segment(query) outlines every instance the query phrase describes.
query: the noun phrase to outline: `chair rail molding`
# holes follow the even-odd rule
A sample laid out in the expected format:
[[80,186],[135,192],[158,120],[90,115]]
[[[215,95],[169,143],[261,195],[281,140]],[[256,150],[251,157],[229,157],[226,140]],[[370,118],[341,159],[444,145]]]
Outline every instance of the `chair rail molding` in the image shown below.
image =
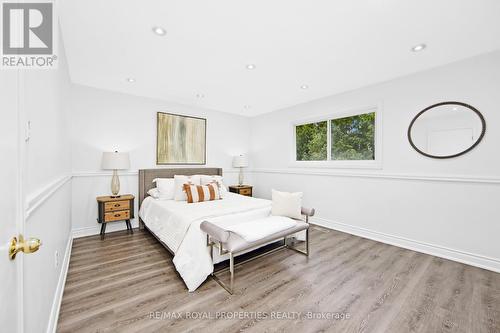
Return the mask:
[[428,174],[409,174],[373,173],[349,172],[342,172],[334,170],[309,169],[287,168],[278,169],[257,168],[248,171],[255,174],[264,173],[277,174],[308,175],[338,177],[363,178],[375,178],[399,180],[409,180],[437,182],[452,182],[473,183],[496,184],[500,184],[500,178],[490,177],[480,177],[461,175],[447,176],[436,174],[432,175]]
[[[83,177],[101,177],[112,176],[113,174],[112,172],[108,171],[75,171],[77,172],[73,172],[72,177],[78,178]],[[129,171],[121,171],[119,172],[119,176],[137,176],[138,174],[138,170],[131,170]],[[236,169],[223,169],[223,173],[226,174],[238,173],[240,171]],[[181,167],[177,166],[172,169],[177,168],[183,168]],[[204,167],[199,167],[202,168],[206,168],[206,166],[202,166]],[[161,167],[164,168],[166,167]]]
[[[114,172],[110,171],[76,171],[78,172],[73,172],[72,177],[76,178],[85,177],[103,177],[112,176]],[[119,176],[137,176],[138,174],[138,170],[133,170],[131,171],[121,171],[119,172]]]
[[56,192],[73,178],[69,173],[58,178],[46,185],[28,195],[26,199],[26,206],[25,216],[27,220],[32,214],[38,208]]

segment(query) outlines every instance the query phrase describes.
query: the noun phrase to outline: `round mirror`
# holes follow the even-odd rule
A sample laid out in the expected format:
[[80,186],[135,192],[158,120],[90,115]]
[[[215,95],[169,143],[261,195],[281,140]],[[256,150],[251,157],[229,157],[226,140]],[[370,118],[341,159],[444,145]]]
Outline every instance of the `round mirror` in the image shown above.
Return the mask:
[[484,135],[486,126],[485,121],[481,113],[475,108],[467,104],[459,102],[443,102],[428,107],[417,114],[410,124],[408,131],[408,139],[413,148],[425,156],[435,158],[449,158],[459,156],[473,149],[482,139]]

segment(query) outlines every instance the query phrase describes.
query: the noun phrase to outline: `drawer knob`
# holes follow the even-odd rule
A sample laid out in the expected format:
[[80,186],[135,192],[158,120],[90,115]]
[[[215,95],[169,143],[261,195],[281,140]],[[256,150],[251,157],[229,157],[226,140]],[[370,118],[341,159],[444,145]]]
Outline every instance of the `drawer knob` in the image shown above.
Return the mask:
[[118,214],[113,215],[116,217],[120,217],[122,215]]
[[115,204],[114,207],[120,207],[120,204]]

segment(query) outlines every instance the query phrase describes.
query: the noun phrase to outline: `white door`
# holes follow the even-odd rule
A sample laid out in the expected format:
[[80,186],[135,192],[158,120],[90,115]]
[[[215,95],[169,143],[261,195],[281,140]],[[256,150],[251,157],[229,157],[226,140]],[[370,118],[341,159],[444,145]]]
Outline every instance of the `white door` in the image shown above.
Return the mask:
[[18,71],[12,70],[0,70],[0,211],[1,215],[0,228],[0,332],[22,332],[22,288],[22,258],[22,254],[18,254],[15,260],[10,260],[8,255],[9,243],[13,237],[17,237],[22,231],[20,199],[19,126],[19,107],[18,103],[19,95],[18,84],[19,80]]

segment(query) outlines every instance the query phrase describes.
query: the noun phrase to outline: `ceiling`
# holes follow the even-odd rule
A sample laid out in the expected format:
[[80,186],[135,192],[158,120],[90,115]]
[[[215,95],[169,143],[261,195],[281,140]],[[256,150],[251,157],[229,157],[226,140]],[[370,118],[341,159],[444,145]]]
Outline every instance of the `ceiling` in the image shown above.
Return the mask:
[[[61,27],[72,81],[79,84],[232,113],[253,116],[416,72],[500,48],[500,1],[495,0],[272,0],[243,1],[239,0],[152,0],[148,1],[128,0],[75,0],[61,2]],[[154,26],[164,27],[167,35],[159,36],[151,31]],[[412,52],[411,48],[422,42],[428,46],[423,52]],[[252,63],[257,67],[251,71],[245,67]],[[128,82],[126,78],[134,78],[136,82]]]

